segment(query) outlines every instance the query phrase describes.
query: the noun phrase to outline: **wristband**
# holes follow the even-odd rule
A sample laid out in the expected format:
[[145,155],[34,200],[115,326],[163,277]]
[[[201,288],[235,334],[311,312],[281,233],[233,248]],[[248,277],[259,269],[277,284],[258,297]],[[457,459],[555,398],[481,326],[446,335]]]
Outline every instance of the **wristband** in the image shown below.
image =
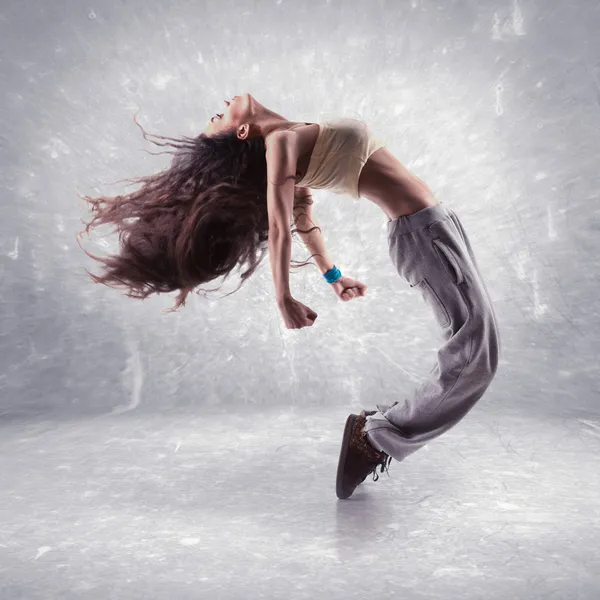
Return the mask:
[[332,284],[339,280],[342,276],[342,274],[340,270],[334,265],[333,268],[328,271],[324,274],[323,275],[327,283]]

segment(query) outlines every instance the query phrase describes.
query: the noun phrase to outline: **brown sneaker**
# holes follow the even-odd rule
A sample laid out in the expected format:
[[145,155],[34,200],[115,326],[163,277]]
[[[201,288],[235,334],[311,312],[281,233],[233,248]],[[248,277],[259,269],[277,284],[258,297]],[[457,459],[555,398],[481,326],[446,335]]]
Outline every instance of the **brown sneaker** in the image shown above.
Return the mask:
[[347,499],[352,495],[357,486],[364,481],[369,474],[374,473],[374,480],[378,481],[377,467],[381,466],[381,474],[388,467],[391,457],[385,453],[378,451],[368,442],[364,432],[367,414],[364,410],[360,415],[351,414],[347,419],[339,459],[336,482],[336,494],[339,499]]

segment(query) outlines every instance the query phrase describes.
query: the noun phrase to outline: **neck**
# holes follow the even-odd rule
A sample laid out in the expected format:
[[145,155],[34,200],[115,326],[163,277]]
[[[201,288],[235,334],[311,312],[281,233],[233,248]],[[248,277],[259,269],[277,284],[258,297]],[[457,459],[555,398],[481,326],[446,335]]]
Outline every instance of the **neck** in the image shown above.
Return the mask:
[[290,121],[284,117],[266,108],[262,110],[260,115],[258,115],[256,120],[253,124],[255,129],[256,135],[265,138],[272,133],[276,131],[289,129],[297,124],[296,122]]

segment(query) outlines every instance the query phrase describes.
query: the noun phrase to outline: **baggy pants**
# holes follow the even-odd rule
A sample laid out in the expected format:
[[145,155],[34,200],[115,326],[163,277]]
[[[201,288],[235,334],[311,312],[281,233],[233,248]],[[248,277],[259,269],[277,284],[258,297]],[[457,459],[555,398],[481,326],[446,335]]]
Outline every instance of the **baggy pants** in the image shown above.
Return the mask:
[[438,204],[388,222],[388,240],[390,257],[399,274],[415,291],[419,292],[432,311],[441,329],[444,343],[438,351],[436,364],[426,379],[411,397],[390,406],[378,405],[378,413],[368,417],[365,429],[368,441],[377,449],[400,461],[451,428],[462,419],[482,396],[490,384],[497,370],[500,350],[499,332],[493,307],[466,234],[456,214],[442,204]]

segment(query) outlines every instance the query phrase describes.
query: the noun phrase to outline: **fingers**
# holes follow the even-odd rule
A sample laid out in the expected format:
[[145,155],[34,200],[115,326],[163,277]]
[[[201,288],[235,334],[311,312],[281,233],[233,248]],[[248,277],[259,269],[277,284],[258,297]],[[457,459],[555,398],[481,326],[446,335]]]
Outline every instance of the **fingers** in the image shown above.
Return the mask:
[[287,330],[288,329],[301,329],[305,327],[310,327],[314,325],[314,320],[307,320],[304,324],[298,325],[286,325]]
[[292,308],[294,309],[292,311],[289,307],[280,309],[283,315],[285,325],[287,329],[300,329],[304,327],[312,326],[318,316],[316,312],[300,302],[294,301]]
[[350,288],[346,289],[341,295],[343,300],[349,300],[357,297],[361,297],[366,295],[367,286],[363,284]]
[[358,282],[357,281],[356,289],[357,289],[360,296],[364,296],[365,295],[367,290],[367,286],[365,284]]
[[318,315],[315,311],[310,311],[306,316],[306,317],[302,323],[295,323],[292,321],[286,323],[286,329],[300,329],[305,327],[309,327],[313,325]]
[[304,325],[299,326],[301,327],[307,326],[309,327],[313,325],[317,317],[318,316],[316,312],[315,312],[311,310],[307,313],[306,318]]

